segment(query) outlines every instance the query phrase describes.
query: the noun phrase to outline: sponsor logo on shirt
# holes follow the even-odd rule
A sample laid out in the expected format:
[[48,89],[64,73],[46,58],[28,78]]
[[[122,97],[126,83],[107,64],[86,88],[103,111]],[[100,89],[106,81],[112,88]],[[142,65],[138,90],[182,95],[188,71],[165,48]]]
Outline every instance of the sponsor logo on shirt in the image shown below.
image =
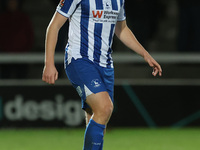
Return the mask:
[[96,18],[101,18],[103,13],[103,11],[101,11],[97,10],[96,13],[93,9],[92,14],[93,12],[93,17]]
[[118,17],[119,13],[118,11],[108,10],[92,10],[93,17],[93,21],[96,22],[102,23],[104,22],[108,22],[115,23]]
[[105,9],[101,10],[92,10],[93,17],[93,21],[101,23],[105,22],[109,22],[114,23],[117,19],[119,14],[119,10],[112,10],[112,6],[111,1],[107,0],[104,0],[103,3],[103,8]]

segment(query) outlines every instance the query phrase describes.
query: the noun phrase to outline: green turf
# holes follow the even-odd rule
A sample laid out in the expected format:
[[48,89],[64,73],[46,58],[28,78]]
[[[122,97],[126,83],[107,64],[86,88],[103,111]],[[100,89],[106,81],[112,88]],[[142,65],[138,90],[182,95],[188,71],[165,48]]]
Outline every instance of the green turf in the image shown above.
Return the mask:
[[[200,150],[200,128],[191,129],[135,129],[137,128],[129,129],[124,129],[117,128],[108,130],[105,137],[104,150]],[[19,130],[9,129],[4,130],[0,130],[0,150],[82,150],[83,138],[84,133],[84,129],[23,129]]]

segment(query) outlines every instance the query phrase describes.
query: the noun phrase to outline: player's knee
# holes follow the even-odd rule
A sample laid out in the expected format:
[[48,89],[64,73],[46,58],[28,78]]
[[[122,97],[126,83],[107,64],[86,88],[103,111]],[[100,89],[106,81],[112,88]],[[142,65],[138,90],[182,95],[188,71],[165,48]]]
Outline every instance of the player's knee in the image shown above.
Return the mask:
[[109,118],[111,115],[113,111],[113,107],[114,107],[112,102],[110,102],[101,106],[100,110],[99,110],[103,117],[105,117],[105,119]]
[[113,110],[113,106],[112,102],[110,103],[104,104],[98,107],[99,108],[95,110],[94,113],[93,119],[98,123],[103,124],[107,124],[112,114]]
[[90,108],[91,107],[94,114],[93,118],[94,117],[98,123],[99,120],[99,123],[106,124],[108,122],[113,111],[113,104],[107,92],[103,92],[101,93],[97,93],[99,94],[89,96],[86,102],[87,102],[89,106],[90,104]]
[[107,114],[111,115],[113,111],[113,107],[114,108],[112,101],[109,105],[108,104],[106,108]]

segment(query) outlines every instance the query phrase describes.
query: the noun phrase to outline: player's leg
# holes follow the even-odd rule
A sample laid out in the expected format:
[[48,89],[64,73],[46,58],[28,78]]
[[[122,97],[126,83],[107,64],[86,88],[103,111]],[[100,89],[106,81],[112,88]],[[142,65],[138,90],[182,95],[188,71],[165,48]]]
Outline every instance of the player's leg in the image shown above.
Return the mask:
[[[88,124],[93,114],[92,109],[90,108],[86,108],[85,111],[86,127],[87,127]],[[101,144],[101,148],[100,146],[99,150],[103,150],[103,148],[104,138]],[[105,127],[104,134],[105,136],[106,130],[106,129]]]
[[108,122],[112,113],[113,109],[113,104],[108,93],[106,92],[100,92],[98,93],[89,95],[86,100],[86,102],[92,109],[93,114],[92,119],[96,122],[100,124],[102,124],[106,125]]
[[[113,109],[113,104],[107,92],[100,92],[96,94],[92,94],[88,96],[86,101],[87,103],[92,109],[93,114],[89,113],[87,108],[87,110],[86,117],[91,117],[86,129],[85,135],[84,150],[101,150],[103,146],[103,138],[105,129],[108,122],[112,113]],[[86,118],[88,119],[90,118]]]
[[90,108],[86,108],[85,110],[85,114],[86,126],[87,126],[93,114],[92,109]]
[[[86,128],[88,124],[91,118],[92,118],[93,112],[91,108],[86,108],[85,111],[85,116],[86,126]],[[106,128],[104,131],[104,136],[106,132]]]
[[[111,97],[113,101],[113,94],[112,96],[113,91],[114,81],[114,71],[113,69],[105,70],[104,71],[102,67],[97,67],[90,61],[83,59],[79,59],[75,60],[73,58],[69,66],[66,62],[66,72],[69,79],[79,94],[82,100],[83,105],[82,107],[85,111],[88,107],[87,102],[94,113],[88,113],[87,116],[88,121],[86,122],[89,122],[86,129],[84,150],[101,150],[102,148],[103,139],[104,131],[106,127],[106,125],[111,115],[113,107],[112,101],[111,101],[110,97]],[[89,121],[89,118],[93,118],[91,119]]]

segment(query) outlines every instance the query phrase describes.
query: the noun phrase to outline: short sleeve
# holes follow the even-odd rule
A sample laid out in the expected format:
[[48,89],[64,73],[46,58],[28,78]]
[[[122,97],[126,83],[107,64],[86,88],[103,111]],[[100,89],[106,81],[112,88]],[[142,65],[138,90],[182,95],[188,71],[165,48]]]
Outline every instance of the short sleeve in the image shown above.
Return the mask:
[[126,19],[125,6],[125,2],[123,0],[123,5],[122,3],[121,8],[118,16],[117,21],[122,21]]
[[59,13],[64,16],[68,18],[72,15],[78,6],[81,1],[82,0],[61,0],[58,6],[57,5],[57,9],[56,9],[58,13]]

